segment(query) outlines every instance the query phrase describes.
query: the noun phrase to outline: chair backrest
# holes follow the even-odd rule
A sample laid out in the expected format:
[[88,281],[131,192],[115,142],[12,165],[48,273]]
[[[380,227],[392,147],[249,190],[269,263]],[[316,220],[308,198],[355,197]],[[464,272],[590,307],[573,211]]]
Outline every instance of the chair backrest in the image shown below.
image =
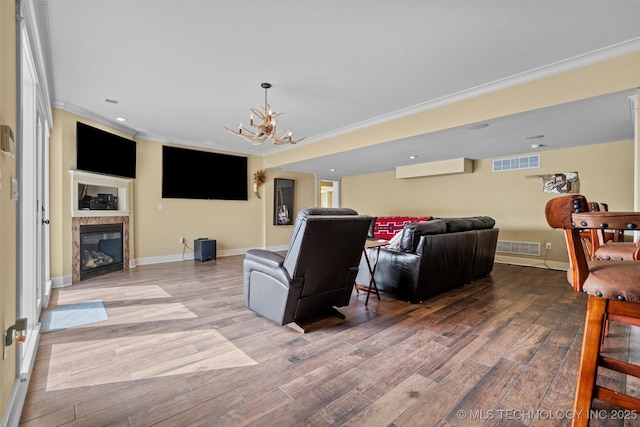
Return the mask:
[[640,226],[640,213],[634,212],[591,211],[584,196],[578,195],[568,195],[549,200],[545,208],[545,213],[548,224],[553,228],[560,228],[564,229],[570,261],[570,269],[568,273],[568,279],[576,291],[582,291],[582,287],[589,274],[589,268],[586,256],[581,241],[580,230],[637,230]]
[[313,311],[320,307],[348,305],[351,295],[364,245],[371,220],[371,216],[359,215],[353,209],[329,208],[309,208],[299,212],[296,218],[290,245],[283,264],[293,282],[302,282],[302,290],[295,316],[296,320],[304,316],[305,311]]
[[[600,246],[605,245],[608,241],[619,242],[624,242],[624,230],[612,230],[598,229],[596,230],[591,230],[591,237],[593,241],[594,249],[596,249]],[[608,212],[608,204],[600,202],[588,202],[590,212],[602,212],[600,211]]]
[[589,273],[586,254],[585,254],[580,235],[580,229],[576,229],[573,222],[572,213],[590,212],[590,208],[584,196],[580,195],[567,195],[549,200],[545,207],[545,214],[548,224],[553,228],[563,229],[565,234],[570,265],[567,275],[569,281],[576,291],[582,292],[582,286]]

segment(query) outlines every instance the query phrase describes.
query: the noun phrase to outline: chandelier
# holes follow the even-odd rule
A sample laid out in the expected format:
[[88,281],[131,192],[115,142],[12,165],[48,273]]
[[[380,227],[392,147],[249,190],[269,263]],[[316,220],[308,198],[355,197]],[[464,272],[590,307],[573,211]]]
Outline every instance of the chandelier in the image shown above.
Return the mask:
[[[278,135],[276,118],[282,114],[273,112],[270,107],[267,100],[267,90],[273,86],[269,83],[262,83],[261,87],[265,89],[265,103],[263,112],[257,109],[251,109],[251,113],[249,125],[253,129],[244,128],[241,122],[239,125],[238,132],[225,127],[228,131],[243,138],[254,145],[262,145],[266,140],[271,139],[275,145],[290,144],[294,144],[303,140],[304,138],[293,140],[292,137],[293,133],[291,129]],[[254,123],[254,114],[262,122],[260,123]]]

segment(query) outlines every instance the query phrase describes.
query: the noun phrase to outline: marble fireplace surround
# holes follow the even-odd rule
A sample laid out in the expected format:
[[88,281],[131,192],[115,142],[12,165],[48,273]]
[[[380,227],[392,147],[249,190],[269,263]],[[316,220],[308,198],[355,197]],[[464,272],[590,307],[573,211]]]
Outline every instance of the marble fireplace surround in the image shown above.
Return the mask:
[[106,217],[74,217],[72,220],[72,283],[80,282],[80,268],[81,264],[80,243],[80,225],[86,225],[109,224],[123,224],[123,268],[128,268],[129,262],[129,217],[125,216]]

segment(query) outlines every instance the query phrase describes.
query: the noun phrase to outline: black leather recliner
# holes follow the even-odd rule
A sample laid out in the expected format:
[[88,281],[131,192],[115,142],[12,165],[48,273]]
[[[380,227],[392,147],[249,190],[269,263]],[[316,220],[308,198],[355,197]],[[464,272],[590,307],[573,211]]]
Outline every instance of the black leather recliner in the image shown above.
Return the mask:
[[276,253],[260,249],[252,249],[247,252],[243,263],[244,277],[244,303],[247,308],[281,325],[290,324],[317,316],[335,306],[339,307],[348,305],[351,297],[360,259],[371,220],[370,216],[358,215],[355,210],[340,208],[308,208],[300,211],[296,218],[288,252],[284,257]]

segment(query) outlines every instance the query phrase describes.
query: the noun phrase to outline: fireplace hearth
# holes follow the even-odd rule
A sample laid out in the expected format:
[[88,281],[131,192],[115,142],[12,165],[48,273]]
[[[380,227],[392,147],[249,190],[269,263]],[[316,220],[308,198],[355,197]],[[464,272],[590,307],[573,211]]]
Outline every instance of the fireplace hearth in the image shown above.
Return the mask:
[[83,280],[105,274],[114,271],[122,270],[124,268],[123,231],[123,223],[115,223],[113,224],[100,224],[80,225],[79,233],[80,271],[80,280]]

